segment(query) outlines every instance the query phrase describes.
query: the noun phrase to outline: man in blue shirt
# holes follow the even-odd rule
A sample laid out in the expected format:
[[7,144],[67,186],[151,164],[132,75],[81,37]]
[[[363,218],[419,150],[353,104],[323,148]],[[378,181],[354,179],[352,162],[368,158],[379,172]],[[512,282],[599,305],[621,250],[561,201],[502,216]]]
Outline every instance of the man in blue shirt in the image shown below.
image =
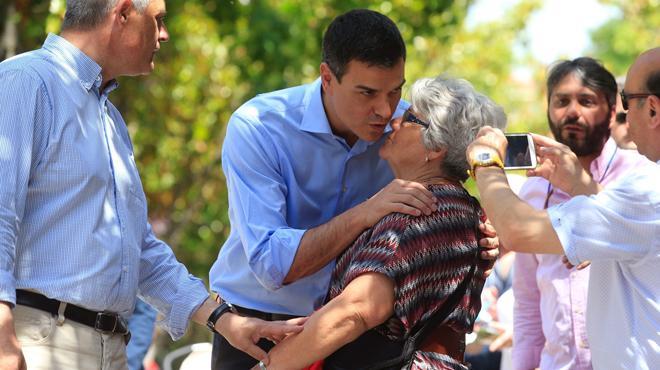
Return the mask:
[[191,319],[225,335],[235,345],[261,360],[266,354],[253,343],[260,337],[280,338],[288,331],[299,331],[302,327],[266,322],[229,313],[227,305],[218,305],[209,295],[202,281],[190,275],[166,244],[155,237],[147,220],[146,203],[125,122],[107,95],[118,86],[115,78],[121,75],[149,74],[154,67],[153,56],[169,37],[164,23],[165,5],[163,0],[116,0],[98,1],[68,0],[61,36],[49,35],[42,48],[0,63],[0,240],[0,369],[37,369],[122,369],[126,367],[125,342],[129,337],[123,317],[131,312],[138,294],[161,312],[164,325],[174,339],[181,337]]
[[[354,10],[335,18],[324,35],[320,78],[312,83],[258,96],[243,105],[230,118],[223,147],[222,163],[228,186],[231,232],[210,272],[211,288],[243,314],[270,320],[310,314],[324,302],[335,258],[365,230],[389,213],[398,212],[414,215],[429,214],[436,205],[432,194],[422,184],[395,179],[387,163],[379,158],[378,152],[391,119],[402,114],[409,104],[401,100],[406,53],[405,44],[395,24],[384,15],[368,10]],[[232,348],[221,336],[215,335],[213,353],[213,369],[245,369],[255,365],[253,360]],[[273,346],[265,340],[260,343],[265,350]]]

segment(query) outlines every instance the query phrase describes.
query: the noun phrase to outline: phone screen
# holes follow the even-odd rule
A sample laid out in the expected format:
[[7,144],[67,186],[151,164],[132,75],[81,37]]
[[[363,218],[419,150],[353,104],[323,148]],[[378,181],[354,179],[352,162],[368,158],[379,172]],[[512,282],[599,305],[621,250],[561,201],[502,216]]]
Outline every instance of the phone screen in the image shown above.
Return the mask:
[[505,134],[508,141],[507,152],[505,162],[505,169],[530,169],[536,167],[536,156],[532,139],[530,134]]

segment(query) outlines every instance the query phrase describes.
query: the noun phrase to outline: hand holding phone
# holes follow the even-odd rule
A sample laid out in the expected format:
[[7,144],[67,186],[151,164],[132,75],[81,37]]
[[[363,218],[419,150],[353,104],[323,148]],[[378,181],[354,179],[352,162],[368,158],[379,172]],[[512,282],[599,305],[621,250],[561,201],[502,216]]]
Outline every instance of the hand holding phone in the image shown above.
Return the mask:
[[516,133],[514,134],[504,134],[508,142],[506,156],[504,164],[504,170],[525,169],[534,169],[537,165],[535,149],[531,134],[527,133]]

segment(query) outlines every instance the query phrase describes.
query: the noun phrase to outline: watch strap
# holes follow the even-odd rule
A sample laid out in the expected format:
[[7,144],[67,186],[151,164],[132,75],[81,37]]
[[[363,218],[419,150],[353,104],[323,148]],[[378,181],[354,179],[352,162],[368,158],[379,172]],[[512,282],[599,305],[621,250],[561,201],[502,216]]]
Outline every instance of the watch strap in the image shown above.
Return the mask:
[[488,167],[495,166],[503,169],[504,167],[503,162],[498,153],[489,151],[487,152],[483,152],[488,154],[488,159],[477,159],[471,158],[469,161],[470,169],[468,169],[468,175],[472,177],[476,181],[475,173],[476,167]]
[[228,301],[223,301],[220,305],[212,311],[207,320],[206,325],[212,332],[216,333],[215,324],[220,317],[224,314],[233,310],[232,306]]

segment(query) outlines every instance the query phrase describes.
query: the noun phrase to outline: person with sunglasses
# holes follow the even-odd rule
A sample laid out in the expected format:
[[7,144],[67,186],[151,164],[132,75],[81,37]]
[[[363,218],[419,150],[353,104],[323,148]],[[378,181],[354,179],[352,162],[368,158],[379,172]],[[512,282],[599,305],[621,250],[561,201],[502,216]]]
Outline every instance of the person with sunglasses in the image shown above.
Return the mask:
[[[660,48],[654,48],[641,54],[629,69],[621,97],[630,125],[630,134],[640,153],[650,160],[648,165],[635,168],[603,188],[589,175],[576,154],[567,146],[542,136],[534,136],[535,145],[543,163],[535,172],[573,198],[544,210],[536,209],[520,199],[510,190],[503,171],[495,165],[478,166],[475,172],[483,206],[497,229],[503,245],[518,252],[553,254],[565,254],[572,265],[577,265],[584,261],[591,261],[586,322],[592,362],[595,369],[655,369],[660,362],[660,239],[660,118]],[[468,159],[486,155],[502,159],[506,152],[506,139],[499,130],[488,127],[483,129],[467,151]]]
[[[477,200],[470,195],[462,184],[468,177],[468,163],[465,156],[465,150],[480,128],[489,123],[503,129],[507,120],[502,108],[477,91],[466,80],[441,77],[419,79],[411,88],[411,105],[402,116],[392,121],[392,131],[379,150],[380,157],[385,159],[397,178],[421,184],[437,198],[439,207],[430,214],[417,217],[396,211],[386,215],[360,235],[338,258],[332,275],[327,304],[310,316],[302,333],[289,337],[269,351],[270,363],[267,369],[300,369],[324,357],[323,370],[364,369],[399,357],[403,351],[405,339],[426,323],[434,313],[441,312],[445,315],[423,340],[409,361],[414,363],[413,369],[469,369],[464,362],[465,334],[472,331],[472,326],[481,306],[480,296],[484,283],[483,275],[484,263],[477,258],[479,233],[477,226],[483,214]],[[402,367],[391,364],[388,369]]]
[[[514,343],[512,357],[514,368],[547,370],[569,368],[577,370],[592,370],[591,357],[585,324],[588,285],[590,270],[586,263],[577,268],[564,266],[563,257],[554,255],[518,253],[514,263],[513,290],[516,302],[514,309]],[[615,105],[617,90],[615,78],[605,67],[593,58],[581,57],[571,60],[563,60],[555,63],[549,71],[547,79],[548,124],[556,141],[568,146],[576,155],[581,164],[596,181],[604,186],[627,174],[632,169],[648,161],[635,151],[619,150],[614,140],[610,138],[609,125],[615,114]],[[541,177],[530,177],[521,188],[518,196],[536,209],[543,209],[569,200],[571,196]]]
[[[391,118],[401,116],[410,104],[401,100],[406,54],[404,41],[395,23],[379,12],[356,8],[333,19],[324,35],[320,78],[308,84],[259,95],[238,108],[229,120],[222,150],[222,167],[228,187],[230,232],[210,272],[210,287],[242,314],[265,319],[275,319],[309,315],[324,302],[335,258],[354,241],[357,236],[387,214],[399,212],[413,216],[430,215],[438,206],[435,196],[423,185],[415,181],[396,179],[385,161],[377,155],[385,140]],[[232,347],[222,336],[215,335],[212,359],[214,369],[246,369],[255,365],[255,361]],[[264,349],[272,348],[273,344],[263,339],[259,344]],[[496,240],[484,239],[484,245],[495,246]]]
[[[617,93],[616,102],[616,114],[610,122],[610,134],[620,149],[631,150],[635,150],[636,146],[629,134],[629,124],[627,121],[626,113],[622,104],[620,95]],[[620,92],[624,88],[625,78],[617,78],[617,87]]]

